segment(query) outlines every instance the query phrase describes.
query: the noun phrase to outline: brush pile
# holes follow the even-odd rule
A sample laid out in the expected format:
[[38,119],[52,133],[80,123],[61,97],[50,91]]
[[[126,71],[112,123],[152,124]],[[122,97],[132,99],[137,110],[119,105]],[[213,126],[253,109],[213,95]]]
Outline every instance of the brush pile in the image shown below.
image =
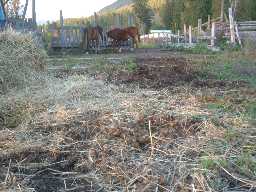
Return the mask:
[[46,54],[38,45],[34,40],[31,35],[17,33],[12,31],[5,31],[0,33],[0,94],[3,94],[14,88],[16,89],[23,88],[32,83],[39,80],[41,75],[37,75],[39,71],[43,71],[46,66],[45,58],[46,60]]
[[[98,81],[80,76],[74,76],[69,78],[52,81],[50,79],[44,89],[29,91],[30,97],[18,99],[17,95],[7,99],[16,101],[15,106],[24,109],[22,114],[26,114],[25,118],[14,126],[0,130],[0,163],[2,167],[0,174],[0,190],[12,189],[26,191],[33,190],[41,192],[48,191],[121,191],[152,191],[178,190],[191,185],[192,176],[190,171],[197,163],[195,159],[201,150],[202,140],[198,138],[203,128],[204,120],[198,119],[181,115],[175,110],[173,98],[169,97],[162,92],[139,89],[127,89],[122,91],[116,85],[107,85],[102,81]],[[190,166],[183,162],[191,162]],[[185,108],[188,103],[184,103],[183,107]],[[186,97],[184,94],[178,97]]]

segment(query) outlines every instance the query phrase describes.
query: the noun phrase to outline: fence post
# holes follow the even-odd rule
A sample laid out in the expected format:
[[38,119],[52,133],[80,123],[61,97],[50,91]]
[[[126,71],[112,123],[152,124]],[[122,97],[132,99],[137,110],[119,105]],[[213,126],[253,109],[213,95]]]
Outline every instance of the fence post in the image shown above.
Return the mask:
[[161,44],[160,32],[159,34],[158,32],[158,44]]
[[61,9],[60,11],[60,27],[63,28],[64,24],[63,13]]
[[233,12],[232,8],[229,8],[229,14],[230,28],[231,42],[231,43],[235,43],[235,30],[234,23]]
[[99,24],[98,21],[98,16],[96,12],[94,12],[94,26],[97,26]]
[[187,27],[185,23],[184,25],[184,40],[186,44],[187,42]]
[[189,29],[189,44],[192,44],[192,26],[190,24]]
[[33,24],[33,28],[36,28],[36,11],[35,4],[35,0],[32,0],[32,18]]
[[200,35],[202,31],[202,19],[200,19],[202,18],[198,19],[198,35]]
[[212,16],[208,15],[208,29],[212,28],[211,27],[211,17]]
[[237,23],[235,21],[235,31],[238,41],[239,45],[242,46],[242,42],[240,37]]
[[212,23],[211,36],[211,46],[214,47],[215,45],[215,22]]
[[132,15],[128,14],[128,26],[127,24],[128,27],[131,26],[133,25],[130,23],[132,23],[131,20],[131,16]]
[[60,12],[60,42],[61,40],[60,44],[61,42],[61,47],[64,47],[65,43],[65,35],[63,30],[64,22],[63,13],[61,9]]
[[224,8],[225,4],[224,0],[221,0],[221,15],[220,16],[221,20],[219,21],[223,22],[224,20]]
[[178,30],[178,45],[180,42],[180,30]]

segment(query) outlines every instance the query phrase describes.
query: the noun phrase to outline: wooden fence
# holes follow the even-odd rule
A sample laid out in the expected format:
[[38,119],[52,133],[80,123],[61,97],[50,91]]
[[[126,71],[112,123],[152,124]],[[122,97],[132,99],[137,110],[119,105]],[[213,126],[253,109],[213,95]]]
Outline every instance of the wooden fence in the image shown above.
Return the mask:
[[144,45],[149,45],[153,44],[157,45],[161,47],[166,47],[170,45],[171,44],[180,43],[184,42],[184,37],[182,34],[181,36],[179,31],[177,34],[173,34],[171,31],[165,30],[152,30],[150,34],[143,35],[141,36],[141,40]]
[[[106,31],[110,30],[106,27],[103,33],[104,38],[102,40],[100,39],[99,45],[100,46],[96,47],[93,42],[88,42],[87,33],[87,28],[84,26],[65,26],[64,24],[64,20],[63,13],[64,12],[60,11],[60,26],[57,26],[57,23],[53,23],[49,28],[48,31],[43,31],[45,38],[49,32],[50,34],[50,47],[55,49],[56,48],[75,48],[88,49],[88,48],[93,50],[96,49],[101,49],[106,48],[111,46],[111,42],[109,42],[107,37],[106,36]],[[122,42],[121,47],[131,47],[132,45],[131,41],[126,41],[128,42]],[[114,26],[118,26],[121,23],[119,14],[116,18],[116,25]],[[97,14],[95,14],[94,19],[92,22],[93,25],[97,25]],[[131,15],[128,20],[128,24],[134,23]]]
[[179,30],[177,34],[170,32],[165,32],[151,33],[147,35],[142,35],[142,40],[144,44],[153,44],[164,47],[168,46],[172,44],[180,44],[182,43],[192,45],[199,42],[207,42],[210,47],[214,47],[216,44],[217,37],[223,36],[229,39],[232,44],[239,43],[242,47],[243,40],[250,38],[256,42],[255,35],[256,37],[256,21],[235,22],[234,11],[232,8],[229,8],[229,13],[228,22],[224,22],[223,18],[219,17],[212,20],[210,16],[208,16],[208,21],[202,24],[202,19],[198,19],[198,26],[194,28],[190,25],[184,24],[182,36]]
[[64,26],[61,28],[53,27],[49,29],[49,32],[51,32],[51,47],[54,48],[78,48],[80,47],[84,44],[86,44],[86,42],[84,42],[84,32],[85,28],[81,27],[73,26]]
[[32,31],[36,30],[36,24],[33,20],[32,18],[28,18],[26,19],[8,19],[8,21],[7,25],[13,29],[17,31],[24,32],[28,31]]
[[256,21],[244,21],[242,22],[237,22],[237,24],[240,32],[241,31],[256,31]]
[[[143,44],[154,44],[163,47],[167,47],[173,44],[185,44],[192,45],[199,42],[207,42],[209,46],[214,47],[216,44],[217,37],[224,34],[224,37],[230,38],[230,43],[234,43],[238,42],[242,46],[241,32],[256,31],[256,21],[236,22],[234,16],[234,10],[231,8],[229,8],[229,16],[226,20],[229,22],[224,22],[223,16],[213,19],[212,20],[209,14],[207,22],[203,23],[199,17],[197,27],[194,28],[190,25],[184,24],[183,29],[183,34],[180,29],[177,33],[173,33],[170,31],[162,30],[164,31],[152,31],[152,33],[146,35],[142,35],[141,38]],[[88,46],[86,28],[78,26],[64,26],[64,21],[62,11],[60,11],[60,28],[57,28],[56,25],[50,29],[52,35],[51,46],[53,48],[81,48],[85,49],[89,47],[93,48],[92,46]],[[113,27],[120,27],[133,25],[135,23],[135,19],[133,15],[129,15],[127,23],[125,25],[121,15],[117,14],[113,18],[113,26],[105,27],[104,35],[106,36],[106,31],[110,30]],[[106,48],[110,46],[110,43],[105,36],[104,41],[100,41],[99,48]],[[98,17],[96,13],[91,21],[92,26],[98,24]],[[131,46],[131,41],[123,42],[122,46]]]

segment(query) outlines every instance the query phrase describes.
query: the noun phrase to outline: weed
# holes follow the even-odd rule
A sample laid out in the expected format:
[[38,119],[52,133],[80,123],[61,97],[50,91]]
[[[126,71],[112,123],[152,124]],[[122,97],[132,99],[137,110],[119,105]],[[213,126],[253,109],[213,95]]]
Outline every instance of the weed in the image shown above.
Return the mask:
[[229,38],[224,37],[220,39],[218,43],[219,48],[223,51],[228,51],[232,52],[232,51],[236,52],[237,51],[241,51],[241,46],[238,44],[234,44],[236,45],[230,44],[230,43],[228,39]]
[[227,81],[243,81],[248,82],[251,86],[255,87],[256,83],[256,65],[255,58],[250,58],[245,55],[242,53],[238,53],[234,56],[235,55],[225,53],[217,56],[216,59],[212,60],[209,62],[204,66],[202,64],[203,70],[204,71],[199,74],[205,74],[200,76],[202,77],[200,78],[207,78],[208,75],[213,76],[216,80]]
[[227,112],[228,110],[228,106],[227,106],[223,103],[208,103],[207,106],[208,109],[213,111],[217,111],[219,113]]
[[232,129],[228,129],[225,134],[224,137],[227,142],[229,142],[236,141],[239,137],[240,136],[239,132],[236,131]]
[[172,51],[185,52],[185,53],[196,54],[214,54],[217,52],[210,50],[212,49],[209,49],[207,44],[203,43],[197,43],[199,44],[191,45],[193,46],[187,44],[175,45],[169,45],[168,49]]
[[208,115],[196,115],[192,116],[192,118],[193,121],[201,122],[207,120],[209,118]]
[[127,60],[124,64],[125,68],[128,72],[134,72],[137,68],[137,64],[133,61],[135,60],[129,59],[131,60]]
[[199,43],[197,44],[193,47],[192,48],[187,50],[189,52],[193,54],[208,54],[215,53],[209,49],[207,44],[203,43]]
[[256,118],[256,101],[254,102],[249,102],[246,107],[246,115],[253,120],[255,120]]
[[242,153],[241,155],[236,158],[235,163],[238,167],[240,172],[241,172],[241,174],[247,175],[248,173],[254,176],[256,176],[256,164],[255,157],[250,153]]
[[64,65],[64,69],[68,71],[72,69],[75,65],[76,64],[69,64],[65,63]]
[[29,103],[26,103],[22,101],[15,101],[14,103],[6,104],[5,106],[1,106],[1,110],[3,114],[4,121],[4,125],[9,128],[14,128],[16,127],[26,120],[32,119],[30,118],[31,112],[30,114],[31,107]]
[[207,169],[208,170],[216,168],[216,164],[215,160],[209,157],[203,157],[200,162],[200,164],[203,169]]
[[148,42],[146,43],[141,43],[139,46],[139,48],[149,49],[152,48],[159,48],[159,46],[157,44]]
[[113,74],[117,73],[121,71],[133,72],[137,69],[137,65],[134,61],[134,60],[129,58],[125,60],[115,61],[107,61],[103,59],[96,59],[94,63],[95,64],[90,65],[90,70],[92,73],[95,72],[105,73],[110,75]]

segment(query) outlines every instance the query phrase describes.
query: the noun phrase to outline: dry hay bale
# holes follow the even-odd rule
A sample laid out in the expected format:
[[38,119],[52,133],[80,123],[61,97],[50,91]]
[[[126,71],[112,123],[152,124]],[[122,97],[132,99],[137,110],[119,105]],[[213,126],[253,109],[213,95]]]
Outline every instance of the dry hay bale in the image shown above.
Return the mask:
[[21,88],[31,84],[40,78],[39,72],[44,70],[46,66],[46,52],[40,48],[38,44],[33,39],[32,35],[27,34],[23,34],[11,31],[5,31],[0,33],[0,93],[5,93],[9,90],[13,88]]

